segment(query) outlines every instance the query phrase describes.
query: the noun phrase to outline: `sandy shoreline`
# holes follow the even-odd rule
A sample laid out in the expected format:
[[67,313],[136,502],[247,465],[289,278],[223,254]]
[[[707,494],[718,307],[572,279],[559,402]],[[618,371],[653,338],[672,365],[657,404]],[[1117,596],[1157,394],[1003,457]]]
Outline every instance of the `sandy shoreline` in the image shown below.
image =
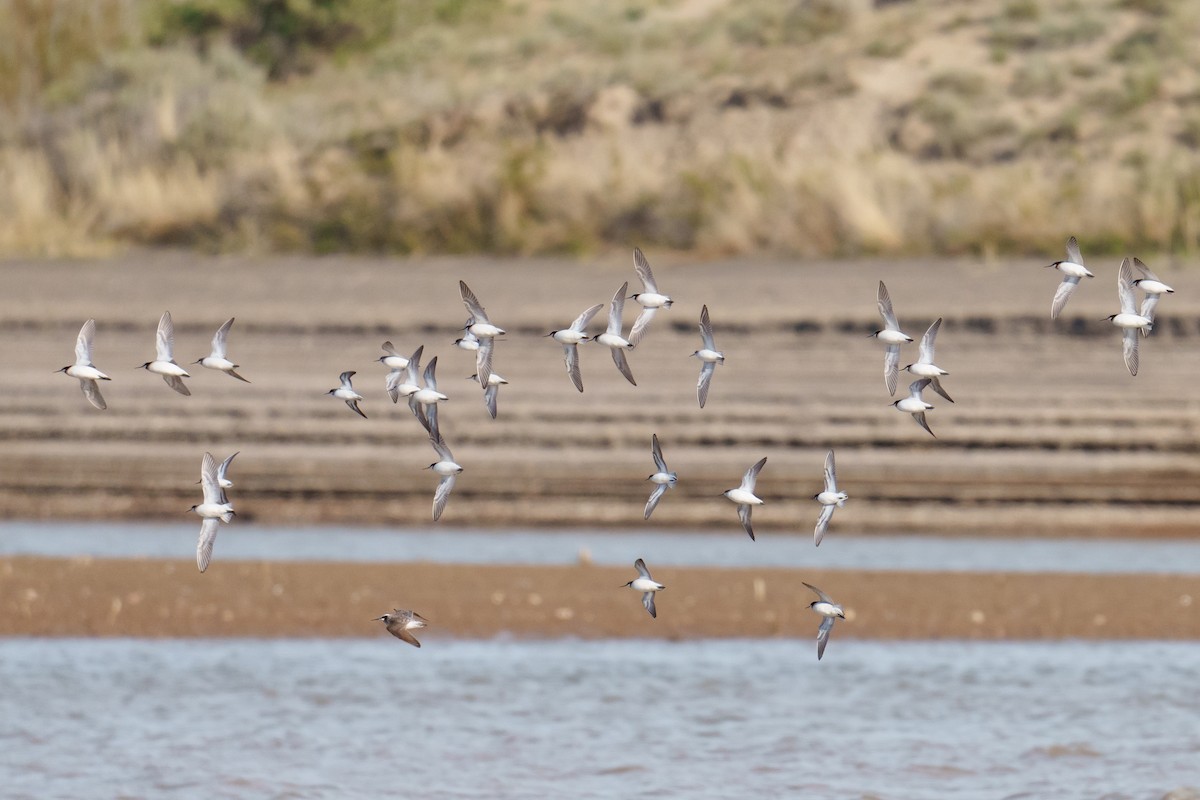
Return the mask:
[[848,619],[837,628],[837,637],[879,639],[1200,639],[1200,619],[1192,605],[1200,596],[1200,576],[921,573],[772,569],[660,568],[654,576],[668,587],[658,598],[659,619],[653,621],[640,606],[640,596],[621,585],[635,576],[632,569],[595,566],[485,566],[412,563],[382,564],[246,562],[217,563],[202,576],[188,560],[0,558],[0,636],[265,637],[349,637],[381,635],[381,624],[370,619],[395,607],[414,608],[434,622],[428,637],[658,637],[672,639],[740,637],[815,637],[817,617],[806,608],[812,597],[801,580],[820,586],[847,606]]

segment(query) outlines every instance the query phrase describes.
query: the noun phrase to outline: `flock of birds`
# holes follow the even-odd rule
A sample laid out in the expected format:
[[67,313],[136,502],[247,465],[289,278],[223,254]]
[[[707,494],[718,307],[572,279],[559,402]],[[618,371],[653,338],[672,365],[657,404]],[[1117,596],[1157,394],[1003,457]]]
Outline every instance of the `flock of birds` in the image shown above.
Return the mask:
[[[590,337],[586,328],[604,304],[588,307],[567,327],[546,334],[562,346],[567,375],[579,393],[584,390],[577,347],[588,340],[609,348],[617,370],[635,387],[636,383],[625,355],[642,341],[658,309],[669,309],[675,301],[659,290],[646,257],[635,247],[633,264],[644,290],[628,296],[628,281],[618,288],[610,303],[606,331]],[[378,361],[389,369],[384,386],[394,404],[404,397],[439,459],[427,467],[440,476],[433,500],[433,520],[441,519],[458,475],[463,472],[444,439],[438,421],[438,405],[450,398],[437,389],[437,356],[421,372],[422,345],[406,358],[388,341]],[[1122,330],[1124,362],[1132,376],[1138,373],[1138,338],[1150,332],[1159,298],[1174,291],[1137,259],[1125,258],[1118,271],[1119,312],[1106,318]],[[491,322],[484,307],[465,282],[459,281],[460,295],[469,315],[456,346],[476,354],[476,373],[470,377],[482,387],[485,404],[492,418],[497,416],[499,387],[509,383],[493,369],[494,343],[507,332]],[[236,513],[225,491],[233,486],[227,474],[236,452],[218,465],[212,454],[205,452],[201,464],[202,502],[190,508],[202,519],[196,555],[200,573],[209,568],[219,524],[230,522]],[[925,413],[935,408],[921,396],[927,387],[951,403],[955,402],[939,381],[949,373],[935,364],[935,343],[943,319],[939,317],[922,336],[916,361],[902,368],[918,378],[909,387],[909,395],[891,404],[932,435]],[[915,341],[900,328],[887,287],[879,282],[876,304],[885,326],[871,334],[885,345],[884,381],[890,395],[896,395],[902,345]],[[94,365],[92,352],[96,331],[95,319],[87,319],[77,335],[75,363],[58,370],[78,380],[85,398],[98,410],[108,408],[97,383],[111,379]],[[157,327],[155,358],[139,367],[161,376],[176,393],[192,394],[183,380],[192,376],[174,360],[174,328],[170,312],[164,312]],[[1075,237],[1067,242],[1067,259],[1046,266],[1064,274],[1051,304],[1051,317],[1056,319],[1083,279],[1095,277],[1084,265]],[[838,490],[834,452],[831,448],[824,461],[824,489],[812,497],[821,508],[814,530],[814,545],[820,546],[836,508],[843,507],[849,495]],[[698,322],[703,347],[690,354],[702,363],[696,389],[699,406],[704,408],[716,366],[726,358],[716,347],[713,329],[706,304]],[[768,458],[762,457],[747,470],[738,486],[722,494],[737,506],[740,522],[751,540],[756,539],[751,520],[752,509],[764,502],[755,493],[756,481]],[[644,518],[648,520],[667,490],[677,484],[677,474],[669,469],[656,433],[652,435],[651,452],[656,471],[647,478],[655,486],[645,506]],[[227,341],[234,319],[230,318],[214,334],[211,353],[193,363],[248,383],[228,355]],[[844,608],[817,587],[803,583],[818,596],[808,606],[822,618],[817,637],[817,658],[822,659],[835,619],[845,618]],[[412,610],[397,609],[378,618],[395,637],[420,648],[412,631],[427,627],[428,621]],[[656,619],[655,595],[666,587],[653,579],[643,559],[634,562],[638,577],[623,585],[641,593],[645,610]],[[339,375],[340,386],[327,392],[366,419],[358,403],[366,399],[352,387],[353,370]],[[627,338],[622,334],[625,299],[635,300],[642,308]],[[1136,306],[1135,289],[1143,293],[1141,307]]]

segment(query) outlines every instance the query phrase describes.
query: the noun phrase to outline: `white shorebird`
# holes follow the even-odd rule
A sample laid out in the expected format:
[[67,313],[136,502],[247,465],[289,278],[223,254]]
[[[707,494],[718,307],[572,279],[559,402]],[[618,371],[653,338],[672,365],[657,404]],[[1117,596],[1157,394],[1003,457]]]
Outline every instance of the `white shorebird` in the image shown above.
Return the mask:
[[465,330],[479,339],[479,346],[476,352],[477,373],[486,390],[486,384],[491,373],[494,342],[495,337],[504,335],[506,331],[492,324],[488,318],[485,310],[474,294],[464,282],[460,280],[460,293],[465,306],[471,316]]
[[1138,313],[1134,298],[1133,274],[1129,258],[1124,258],[1118,274],[1118,293],[1121,311],[1106,318],[1114,325],[1122,329],[1123,341],[1123,353],[1125,364],[1133,377],[1137,375],[1139,365],[1138,346],[1138,332],[1152,330],[1152,319]]
[[440,459],[427,467],[439,475],[441,479],[436,490],[433,505],[433,520],[438,521],[443,512],[457,476],[463,471],[463,467],[456,463],[450,449],[439,435],[435,436],[431,434],[430,441]]
[[622,585],[643,593],[642,601],[643,605],[652,618],[656,618],[655,593],[664,589],[664,585],[654,581],[643,560],[639,557],[634,565],[640,577]]
[[161,316],[158,326],[156,337],[156,359],[138,367],[162,376],[167,385],[180,394],[190,396],[190,391],[181,379],[190,376],[188,372],[181,367],[174,361],[173,354],[174,332],[173,323],[169,310]]
[[224,372],[229,375],[244,382],[251,382],[235,371],[240,365],[233,363],[227,356],[227,341],[228,335],[235,318],[229,318],[216,332],[212,341],[212,350],[210,354],[193,363],[206,368]]
[[383,615],[372,621],[384,621],[386,629],[395,637],[420,649],[421,644],[410,631],[427,627],[428,621],[414,611],[408,610],[394,609],[392,613]]
[[234,486],[233,482],[227,478],[229,468],[234,458],[238,455],[240,451],[238,451],[228,457],[219,465],[217,474],[218,484],[222,490],[228,489]]
[[677,482],[677,473],[670,471],[666,463],[656,434],[652,434],[652,456],[656,466],[656,472],[648,477],[648,480],[656,484],[655,488],[649,498],[644,511],[644,519],[649,519],[664,493]]
[[673,302],[672,298],[659,292],[649,264],[641,250],[635,246],[634,251],[634,260],[635,270],[643,285],[643,291],[629,297],[643,307],[631,330],[629,341],[634,348],[640,343],[658,308],[670,308]]
[[923,378],[910,384],[908,396],[891,404],[899,411],[911,414],[914,419],[919,425],[936,438],[926,421],[925,412],[935,407],[924,401],[922,397],[922,392],[932,381],[928,378]]
[[551,337],[563,347],[566,369],[569,376],[579,392],[584,392],[579,363],[578,344],[588,341],[588,337],[585,331],[587,326],[598,311],[602,308],[604,304],[597,304],[586,310],[575,319],[568,328],[552,331],[545,336]]
[[827,530],[835,509],[843,507],[849,495],[837,489],[834,452],[831,448],[827,454],[824,466],[824,490],[813,496],[815,500],[823,506],[814,531],[815,546],[819,546]]
[[[508,384],[509,382],[499,374],[493,371],[489,378],[489,384],[484,393],[485,404],[489,412],[492,419],[496,419],[498,410],[497,406],[499,386]],[[467,379],[478,381],[478,375],[471,375]]]
[[614,362],[619,370],[633,386],[637,385],[633,377],[625,355],[625,351],[633,348],[633,344],[621,336],[623,304],[628,286],[628,282],[622,284],[615,294],[611,303],[608,321],[608,326],[605,332],[594,338],[596,342],[610,348]]
[[331,389],[326,393],[339,399],[344,400],[348,407],[366,420],[367,416],[358,406],[358,402],[365,399],[352,388],[351,378],[357,373],[354,371],[345,371],[339,375],[340,387],[336,389]]
[[724,354],[716,349],[707,305],[703,305],[699,325],[703,347],[691,354],[701,361],[702,365],[697,386],[697,397],[701,409],[705,405],[712,377],[717,363],[723,363],[725,359]]
[[1083,277],[1090,278],[1095,276],[1083,265],[1083,261],[1076,238],[1072,236],[1066,244],[1068,259],[1048,264],[1045,268],[1055,268],[1063,274],[1063,279],[1057,289],[1052,302],[1051,313],[1051,318],[1057,318]]
[[419,391],[421,387],[419,382],[420,368],[420,362],[423,352],[423,345],[417,348],[412,355],[407,359],[404,368],[392,369],[387,376],[386,387],[389,395],[395,404],[401,396],[407,398]]
[[478,353],[481,345],[480,338],[465,328],[473,323],[469,320],[464,327],[464,335],[452,342],[454,346],[465,351]]
[[389,368],[389,372],[385,379],[385,383],[389,396],[395,403],[399,399],[395,387],[403,378],[403,372],[408,365],[409,359],[400,354],[395,348],[391,341],[385,341],[382,345],[385,355],[377,359],[380,363]]
[[950,374],[934,364],[935,341],[943,318],[938,318],[929,328],[924,335],[920,344],[918,361],[903,368],[905,370],[916,376],[930,379],[930,388],[935,392],[953,404],[954,401],[940,384],[940,376]]
[[743,477],[740,486],[723,492],[723,496],[738,505],[739,518],[746,532],[752,541],[755,537],[751,522],[751,511],[754,506],[763,504],[763,501],[754,494],[757,477],[768,459],[764,457],[747,470]]
[[1139,313],[1142,316],[1153,321],[1156,306],[1162,294],[1174,293],[1174,289],[1163,282],[1138,258],[1133,258],[1133,265],[1140,273],[1142,277],[1132,281],[1132,285],[1142,290],[1145,294]]
[[95,319],[88,319],[81,328],[77,338],[75,349],[76,359],[74,364],[62,368],[57,371],[78,379],[85,398],[97,409],[105,410],[107,405],[98,388],[97,380],[112,380],[108,376],[95,367],[92,361],[92,351],[96,328]]
[[410,408],[427,432],[438,438],[438,427],[437,404],[449,400],[448,396],[438,391],[436,377],[437,355],[429,363],[424,372],[424,386],[408,396],[408,401]]
[[[201,475],[203,502],[190,508],[203,519],[197,546],[197,565],[201,573],[205,572],[211,560],[215,540],[218,528],[218,520],[227,523],[231,521],[235,513],[232,505],[228,500],[220,481],[220,473],[214,458],[210,453],[206,452],[202,460]],[[232,457],[225,462],[227,466]]]
[[833,626],[836,619],[840,618],[844,619],[845,615],[843,607],[832,600],[833,599],[816,587],[805,582],[801,583],[818,595],[818,600],[811,602],[809,608],[824,617],[818,630],[817,641],[817,649],[818,661],[822,658]]
[[911,337],[901,331],[894,312],[891,299],[884,283],[880,281],[877,294],[877,306],[884,323],[884,328],[876,331],[870,335],[885,343],[885,356],[884,371],[885,383],[891,395],[895,394],[898,377],[900,344],[914,341]]

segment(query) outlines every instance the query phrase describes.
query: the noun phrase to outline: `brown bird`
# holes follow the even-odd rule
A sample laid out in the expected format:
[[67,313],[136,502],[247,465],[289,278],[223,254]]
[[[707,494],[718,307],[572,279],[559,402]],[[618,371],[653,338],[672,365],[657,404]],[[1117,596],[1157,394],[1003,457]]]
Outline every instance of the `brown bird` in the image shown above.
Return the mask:
[[392,635],[420,649],[421,644],[409,630],[427,627],[428,621],[412,610],[394,609],[391,614],[386,614],[374,619],[384,621],[387,629]]

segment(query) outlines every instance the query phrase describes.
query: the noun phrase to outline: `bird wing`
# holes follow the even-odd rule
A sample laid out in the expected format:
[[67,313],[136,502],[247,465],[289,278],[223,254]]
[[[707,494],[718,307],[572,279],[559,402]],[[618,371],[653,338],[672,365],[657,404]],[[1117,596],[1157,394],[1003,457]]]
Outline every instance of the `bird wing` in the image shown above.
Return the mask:
[[928,378],[923,378],[911,383],[909,389],[910,397],[920,400],[922,400],[921,396],[923,391],[932,381]]
[[663,456],[660,444],[656,434],[652,434],[652,457],[659,472],[670,472]]
[[398,403],[399,393],[398,388],[406,371],[396,369],[392,369],[386,377],[385,382],[387,393],[394,403]]
[[456,479],[456,475],[449,475],[442,478],[437,487],[433,503],[433,516],[434,522],[438,520],[442,514],[445,508]]
[[1123,350],[1124,362],[1132,376],[1136,376],[1138,371],[1139,364],[1138,347],[1138,330],[1133,328],[1127,328],[1123,330]]
[[1148,319],[1153,320],[1155,309],[1160,298],[1160,294],[1148,294],[1145,295],[1139,314]]
[[464,282],[460,280],[460,294],[465,305],[470,314],[474,317],[476,322],[490,324],[486,312],[475,295]]
[[704,305],[701,312],[699,324],[700,331],[704,348],[716,351],[713,330],[710,320],[709,313],[706,305]]
[[490,414],[491,418],[495,419],[497,416],[497,406],[499,385],[491,385],[486,389],[484,394],[485,404]]
[[196,552],[197,565],[201,573],[205,572],[210,563],[219,526],[217,518],[207,518],[202,521]]
[[414,386],[418,385],[420,373],[420,362],[423,352],[423,345],[420,345],[413,353],[406,366],[406,383]]
[[836,478],[836,474],[834,450],[830,449],[827,454],[824,464],[824,483],[825,491],[837,493]]
[[823,657],[835,619],[834,617],[825,617],[819,627],[817,637],[817,647],[818,661]]
[[635,561],[634,565],[640,576],[649,580],[653,580],[651,575],[643,559],[639,558]]
[[668,484],[658,484],[651,494],[645,507],[644,515],[644,519],[649,519],[660,500],[668,488]]
[[603,306],[603,304],[597,304],[586,310],[575,319],[569,327],[569,329],[574,331],[583,332],[586,327],[595,315]]
[[[437,391],[436,375],[437,355],[427,365],[424,372],[424,382],[426,387],[433,390]],[[479,379],[483,380],[482,375]]]
[[833,599],[821,590],[818,588],[806,582],[802,582],[803,585],[813,591],[818,596],[819,600],[832,604],[834,604]]
[[630,343],[636,346],[643,338],[658,309],[656,308],[645,307],[641,311],[634,324],[629,339]]
[[1052,319],[1057,318],[1079,284],[1081,279],[1075,276],[1065,275],[1063,281],[1059,284],[1052,301],[1051,313]]
[[750,492],[754,491],[757,478],[767,460],[767,457],[763,457],[746,471],[741,483],[740,488]]
[[657,286],[648,261],[640,249],[636,247],[634,249],[634,262],[635,270],[644,287],[644,291],[648,293],[659,293]]
[[166,310],[160,319],[157,330],[156,339],[156,359],[162,361],[173,361],[174,327],[170,312]]
[[930,378],[930,388],[939,395],[951,403],[955,402],[941,384],[939,379],[937,376]]
[[350,399],[345,401],[348,406],[357,414],[363,418],[367,420],[367,415],[362,411],[358,405],[358,400]]
[[1135,257],[1133,260],[1133,265],[1142,275],[1144,279],[1161,282],[1157,275],[1150,270],[1140,259]]
[[563,344],[566,368],[568,374],[578,391],[583,392],[583,387],[579,361],[579,356],[577,346],[573,344]]
[[938,318],[927,330],[921,341],[919,348],[919,358],[918,363],[933,364],[934,360],[935,341],[942,322],[942,318]]
[[163,379],[172,389],[181,394],[186,396],[190,396],[191,392],[184,383],[182,378],[178,376],[168,375],[162,375]]
[[637,386],[636,382],[632,375],[627,359],[623,350],[613,348],[609,350],[618,369],[632,385]]
[[80,378],[80,383],[82,391],[87,400],[95,407],[101,410],[105,410],[107,406],[105,401],[101,394],[97,381],[89,379]]
[[1076,237],[1071,236],[1066,244],[1066,251],[1068,256],[1068,260],[1083,267],[1084,264]]
[[212,341],[212,354],[219,358],[226,358],[227,352],[227,341],[228,335],[235,318],[229,318],[216,332]]
[[700,408],[703,408],[706,402],[712,378],[715,371],[715,363],[709,362],[704,362],[701,368],[697,385],[697,396]]
[[438,456],[440,460],[445,461],[453,462],[454,459],[450,449],[439,433],[435,434],[430,432],[430,442]]
[[352,384],[351,379],[357,373],[354,371],[344,371],[339,376],[339,380],[342,388],[352,389]]
[[382,345],[382,349],[389,355],[394,356],[398,356],[400,355],[396,350],[392,342],[390,341],[386,341]]
[[222,480],[227,478],[227,473],[230,466],[235,457],[239,454],[240,450],[227,458],[218,466],[218,483]]
[[648,611],[652,618],[656,618],[655,596],[655,592],[644,592],[642,598],[642,603],[646,610]]
[[414,646],[420,648],[421,644],[407,628],[401,625],[395,626],[388,626],[388,630],[397,638]]
[[893,310],[892,301],[884,283],[880,280],[877,296],[877,306],[887,329],[899,331],[899,325]]
[[1121,264],[1118,275],[1118,292],[1120,303],[1121,313],[1133,314],[1137,313],[1132,282],[1133,276],[1130,260],[1127,256]]
[[624,282],[614,295],[611,302],[608,322],[607,333],[619,336],[621,335],[623,307],[626,293],[628,289],[628,282]]
[[88,319],[82,326],[78,335],[75,349],[76,357],[76,364],[81,365],[92,365],[92,350],[96,329],[96,324],[94,319]]
[[924,411],[919,411],[912,414],[915,421],[932,436],[936,437],[928,425],[926,419],[926,415]]
[[884,371],[885,383],[891,395],[894,395],[898,381],[899,364],[900,356],[900,349],[899,345],[887,345],[885,348],[885,354]]
[[756,539],[751,522],[751,511],[752,507],[749,505],[739,505],[738,510],[739,518],[745,530],[752,541]]
[[477,378],[480,384],[485,390],[488,388],[492,371],[494,339],[489,337],[480,340],[479,346],[476,352],[476,362],[477,366],[476,373]]
[[203,455],[201,471],[201,481],[205,504],[219,504],[221,500],[221,491],[219,483],[219,476],[218,467],[211,453],[207,452]]
[[819,546],[828,528],[829,523],[833,515],[836,506],[832,505],[823,506],[818,520],[816,524],[814,532],[815,546]]

